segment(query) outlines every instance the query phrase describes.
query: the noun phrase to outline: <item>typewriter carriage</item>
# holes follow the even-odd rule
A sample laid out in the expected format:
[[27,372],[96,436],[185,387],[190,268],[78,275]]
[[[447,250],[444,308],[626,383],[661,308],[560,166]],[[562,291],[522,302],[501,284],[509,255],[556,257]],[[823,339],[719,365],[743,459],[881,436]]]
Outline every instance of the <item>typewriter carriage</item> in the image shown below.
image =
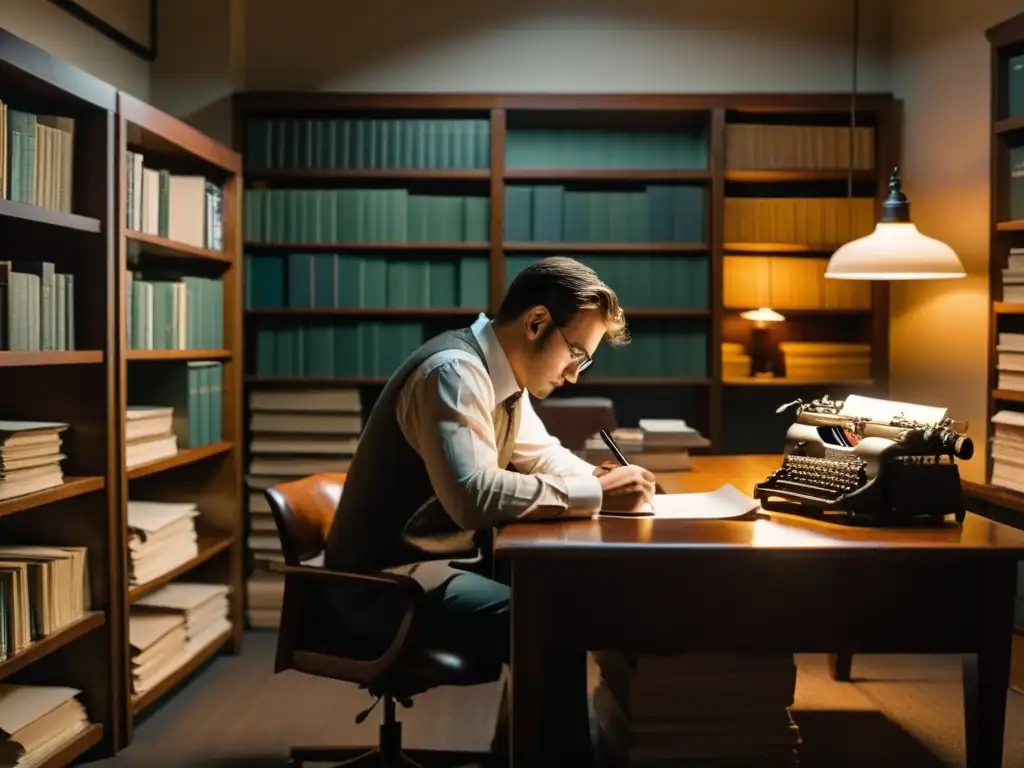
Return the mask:
[[797,405],[796,421],[788,428],[782,466],[754,488],[763,509],[853,524],[881,526],[902,525],[910,526],[943,524],[948,514],[961,523],[965,516],[965,503],[956,459],[970,459],[973,454],[973,441],[956,428],[960,424],[945,418],[929,424],[898,415],[885,420],[844,413],[844,401],[825,398],[808,403],[797,400],[780,406],[778,413]]

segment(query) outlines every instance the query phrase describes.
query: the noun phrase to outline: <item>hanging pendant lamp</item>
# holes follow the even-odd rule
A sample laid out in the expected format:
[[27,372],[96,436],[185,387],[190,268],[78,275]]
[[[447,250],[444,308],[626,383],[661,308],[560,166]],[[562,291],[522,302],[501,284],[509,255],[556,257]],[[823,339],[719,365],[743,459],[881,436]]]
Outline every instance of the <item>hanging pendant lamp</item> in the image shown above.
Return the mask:
[[[894,168],[890,177],[888,195],[882,206],[881,217],[872,233],[845,244],[833,253],[826,268],[825,278],[855,280],[923,280],[957,278],[967,276],[963,266],[954,250],[944,243],[921,233],[911,220],[908,200],[902,191],[898,168]],[[853,49],[853,85],[851,94],[848,187],[848,197],[852,198],[856,111],[859,17],[859,0],[854,0]]]

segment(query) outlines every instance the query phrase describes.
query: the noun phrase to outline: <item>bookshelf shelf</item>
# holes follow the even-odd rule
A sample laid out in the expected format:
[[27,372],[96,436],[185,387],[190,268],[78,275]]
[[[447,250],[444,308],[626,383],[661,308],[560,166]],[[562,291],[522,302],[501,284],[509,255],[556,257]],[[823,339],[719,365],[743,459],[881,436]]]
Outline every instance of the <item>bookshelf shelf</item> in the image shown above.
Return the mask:
[[0,217],[25,221],[45,225],[52,227],[75,230],[82,232],[97,234],[101,231],[101,221],[96,218],[51,209],[6,199],[0,199]]
[[226,349],[203,350],[197,349],[134,349],[126,351],[126,360],[132,361],[191,360],[226,360],[231,358],[231,351]]
[[1001,389],[994,389],[991,393],[992,401],[1017,402],[1024,403],[1024,391],[1020,391]]
[[1007,221],[1001,221],[996,223],[996,230],[1004,232],[1013,232],[1024,231],[1024,220],[1011,220]]
[[[845,169],[827,170],[747,170],[731,169],[724,172],[724,178],[726,182],[746,183],[762,183],[823,182],[846,181],[850,175]],[[874,171],[855,170],[852,175],[854,181],[874,180]]]
[[1001,135],[1008,134],[1024,130],[1024,115],[1020,115],[996,121],[994,124],[993,131],[996,135]]
[[38,765],[38,768],[62,768],[71,764],[99,743],[103,736],[103,725],[94,723],[48,758]]
[[316,169],[270,169],[246,172],[246,180],[255,183],[275,184],[313,182],[348,182],[371,181],[416,182],[456,182],[461,181],[484,182],[490,179],[490,171],[482,169],[358,169],[318,168]]
[[[789,308],[781,306],[773,306],[772,308],[785,316],[802,317],[848,317],[871,316],[874,310],[853,308],[848,309],[840,308]],[[722,311],[727,314],[735,315],[755,309],[757,307],[745,307],[741,308],[725,307]]]
[[132,467],[126,473],[128,479],[133,480],[185,466],[204,460],[211,457],[231,452],[236,448],[233,442],[222,441],[213,444],[192,448],[181,449],[174,455],[166,458]]
[[504,178],[508,181],[552,181],[581,182],[632,182],[639,183],[646,182],[657,183],[662,182],[711,181],[712,173],[706,170],[674,170],[640,169],[636,170],[622,169],[589,170],[584,169],[505,169]]
[[38,492],[0,501],[0,517],[40,507],[56,502],[104,489],[105,479],[101,476],[94,477],[67,477],[61,485]]
[[131,708],[132,714],[137,716],[153,705],[222,649],[232,640],[231,632],[226,632],[213,640],[172,673],[141,695],[132,695],[131,700]]
[[21,652],[10,655],[0,660],[0,681],[24,669],[87,634],[103,626],[105,622],[105,616],[103,612],[96,611],[87,613],[84,617],[45,637],[25,647]]
[[427,317],[470,316],[474,317],[487,310],[483,307],[473,308],[461,307],[441,308],[425,308],[262,308],[246,310],[246,316],[285,317],[319,316],[324,317],[336,316],[341,317]]
[[334,252],[353,251],[376,252],[400,252],[404,255],[421,253],[426,254],[437,252],[483,252],[489,250],[489,244],[482,242],[412,242],[386,243],[325,243],[269,242],[246,242],[246,250],[280,250],[314,252]]
[[704,378],[672,377],[628,376],[589,376],[583,375],[576,384],[583,386],[654,386],[658,387],[673,386],[690,386],[701,387],[710,385],[712,380]]
[[125,235],[131,245],[135,246],[140,252],[171,258],[191,258],[230,263],[232,259],[231,255],[217,250],[199,247],[171,240],[163,236],[130,230],[126,230]]
[[155,579],[129,589],[129,603],[133,603],[170,583],[179,577],[188,573],[219,554],[230,549],[235,540],[232,536],[220,537],[201,536],[198,543],[199,553],[196,557]]
[[1024,304],[1007,303],[999,301],[995,301],[993,304],[993,314],[998,315],[1024,315]]
[[617,253],[627,254],[660,253],[706,253],[710,248],[706,243],[649,243],[555,242],[507,242],[502,246],[505,252],[542,253]]
[[748,387],[753,386],[799,387],[805,386],[810,387],[833,386],[858,387],[864,388],[873,386],[874,382],[868,379],[853,379],[849,380],[839,379],[801,379],[782,377],[763,378],[723,379],[723,385],[730,386]]
[[837,245],[786,243],[757,243],[725,242],[722,247],[723,252],[729,254],[773,254],[806,255],[812,256],[829,255],[837,249]]
[[104,356],[103,351],[57,351],[35,352],[5,352],[0,352],[0,367],[20,367],[66,365],[78,365],[99,364],[103,362]]

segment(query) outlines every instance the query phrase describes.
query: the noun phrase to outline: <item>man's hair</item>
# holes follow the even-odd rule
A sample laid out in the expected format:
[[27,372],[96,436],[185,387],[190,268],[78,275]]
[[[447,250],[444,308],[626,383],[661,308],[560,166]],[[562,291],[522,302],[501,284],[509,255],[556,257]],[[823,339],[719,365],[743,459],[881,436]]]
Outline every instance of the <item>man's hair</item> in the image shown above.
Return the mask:
[[608,329],[605,335],[613,346],[622,346],[630,342],[626,321],[615,292],[604,283],[590,267],[568,257],[547,257],[534,262],[518,273],[511,283],[495,318],[495,323],[500,325],[514,320],[533,307],[540,305],[546,307],[552,316],[554,328],[565,327],[580,310],[598,310]]

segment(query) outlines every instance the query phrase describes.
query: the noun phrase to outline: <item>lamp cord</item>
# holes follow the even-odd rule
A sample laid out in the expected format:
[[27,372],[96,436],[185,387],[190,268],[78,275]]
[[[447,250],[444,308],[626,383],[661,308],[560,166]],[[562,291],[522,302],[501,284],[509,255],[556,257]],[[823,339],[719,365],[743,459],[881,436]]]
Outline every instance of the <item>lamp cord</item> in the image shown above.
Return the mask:
[[859,38],[859,0],[853,0],[852,50],[852,83],[850,105],[850,126],[848,148],[848,168],[847,189],[849,204],[848,216],[852,230],[853,216],[853,183],[855,140],[856,120],[856,102],[858,82]]

